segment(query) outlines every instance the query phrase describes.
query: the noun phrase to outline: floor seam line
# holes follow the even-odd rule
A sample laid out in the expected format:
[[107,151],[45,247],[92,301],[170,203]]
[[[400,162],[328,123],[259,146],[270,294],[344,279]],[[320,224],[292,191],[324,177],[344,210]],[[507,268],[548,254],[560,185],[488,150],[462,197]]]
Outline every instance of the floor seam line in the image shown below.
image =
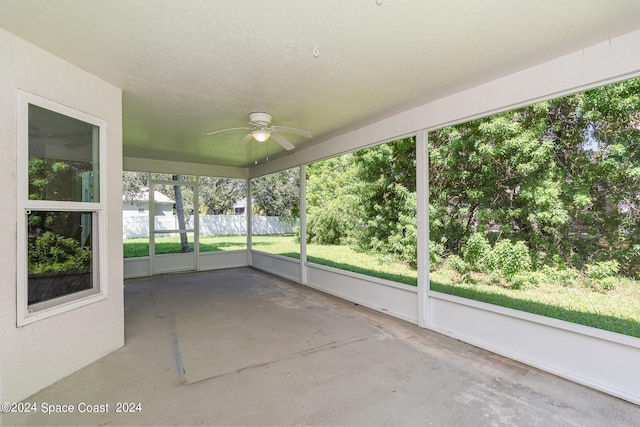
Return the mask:
[[201,379],[191,382],[187,382],[187,385],[196,384],[200,382],[211,380],[223,377],[228,375],[240,373],[249,370],[271,365],[279,362],[292,359],[303,356],[341,347],[348,345],[366,341],[374,338],[378,339],[384,336],[383,334],[378,334],[357,339],[340,342],[332,342],[324,345],[294,353],[272,360],[251,365],[210,377]]

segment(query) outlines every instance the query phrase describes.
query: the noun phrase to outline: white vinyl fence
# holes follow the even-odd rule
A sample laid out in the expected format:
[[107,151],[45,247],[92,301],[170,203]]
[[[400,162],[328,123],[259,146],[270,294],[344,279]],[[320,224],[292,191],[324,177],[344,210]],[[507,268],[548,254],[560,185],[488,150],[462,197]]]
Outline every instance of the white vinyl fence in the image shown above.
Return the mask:
[[[200,217],[199,229],[200,235],[212,235],[247,234],[247,220],[246,215],[204,215]],[[264,216],[253,216],[253,234],[289,234],[294,233],[294,228],[299,224],[283,224],[278,217]],[[136,238],[143,238],[149,236],[149,217],[146,215],[137,215],[133,216],[123,216],[123,239]],[[176,216],[157,216],[155,219],[155,227],[156,231],[163,230],[174,230],[179,229]],[[194,223],[194,218],[191,216],[186,218],[187,228],[192,228]],[[167,236],[172,235],[178,235],[168,233]]]

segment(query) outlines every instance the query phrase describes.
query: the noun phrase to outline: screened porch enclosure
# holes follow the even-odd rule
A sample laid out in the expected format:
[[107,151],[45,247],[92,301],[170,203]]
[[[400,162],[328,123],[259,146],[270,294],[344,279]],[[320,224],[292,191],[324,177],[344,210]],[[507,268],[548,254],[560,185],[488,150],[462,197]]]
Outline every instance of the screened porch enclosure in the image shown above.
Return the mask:
[[[634,248],[637,246],[634,172],[640,164],[621,160],[618,151],[632,152],[640,144],[636,118],[640,114],[640,105],[632,100],[640,97],[640,79],[622,81],[435,130],[423,130],[322,160],[248,178],[186,177],[191,193],[185,192],[184,203],[174,203],[172,211],[150,205],[148,255],[125,257],[125,278],[139,277],[179,271],[201,271],[250,266],[496,352],[635,402],[635,381],[622,365],[620,370],[596,368],[601,363],[598,355],[611,354],[631,364],[640,348],[640,282],[635,280]],[[604,189],[604,180],[611,179],[605,170],[576,178],[581,186],[559,186],[568,180],[553,160],[564,155],[564,168],[597,172],[601,165],[615,161],[629,173]],[[146,179],[134,193],[151,188],[149,194],[184,199],[170,181],[157,180],[164,175],[157,172],[145,172]],[[571,122],[562,123],[564,135],[539,126],[564,119],[556,112],[576,108]],[[163,244],[177,250],[158,250],[158,232],[173,238]],[[608,225],[596,220],[607,215],[619,227],[607,235]],[[603,193],[611,203],[600,206],[580,201],[602,198]],[[498,173],[477,179],[491,165]],[[553,252],[560,232],[566,244]],[[210,235],[220,242],[205,249]],[[547,299],[536,299],[536,292],[553,296]],[[229,196],[228,180],[233,180],[233,197]],[[491,188],[499,189],[494,195],[481,196]],[[164,228],[158,221],[159,214],[170,226]],[[576,360],[576,352],[593,356]],[[461,158],[458,167],[445,167]],[[165,170],[164,176],[183,177]],[[606,385],[613,377],[616,387]],[[571,248],[570,258],[563,248]]]
[[[79,400],[116,401],[128,389],[144,407],[144,414],[44,418],[2,414],[1,424],[149,424],[166,423],[275,424],[477,424],[478,414],[497,424],[563,424],[636,420],[640,403],[640,94],[640,2],[621,0],[617,7],[576,0],[539,5],[501,0],[461,5],[434,1],[327,3],[285,1],[277,6],[258,2],[135,2],[41,3],[6,0],[0,19],[0,130],[2,137],[0,212],[0,268],[9,278],[0,284],[0,402]],[[266,19],[248,20],[247,10]],[[253,22],[250,32],[237,22]],[[286,26],[271,25],[286,16]]]

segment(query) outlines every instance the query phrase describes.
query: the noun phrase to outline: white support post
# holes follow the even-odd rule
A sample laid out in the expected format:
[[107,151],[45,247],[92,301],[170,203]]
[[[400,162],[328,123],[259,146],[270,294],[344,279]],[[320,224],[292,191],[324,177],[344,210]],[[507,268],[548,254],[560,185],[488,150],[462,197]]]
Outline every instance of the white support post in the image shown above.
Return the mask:
[[429,273],[430,266],[429,247],[429,188],[428,165],[427,138],[427,132],[423,130],[416,132],[416,181],[417,203],[417,248],[418,290],[418,326],[425,328],[430,326],[429,299],[428,293],[430,280]]
[[200,238],[199,231],[199,221],[200,217],[199,210],[199,192],[200,176],[195,176],[195,184],[193,188],[193,204],[194,212],[193,216],[194,222],[194,231],[193,238],[194,242],[195,268],[196,271],[200,271],[199,261],[200,259],[200,255],[199,242]]
[[253,266],[252,255],[252,191],[251,178],[247,178],[246,191],[247,189],[246,198],[246,204],[245,211],[247,223],[247,238],[246,236],[247,242],[246,244],[247,248],[247,262],[249,266]]
[[155,214],[155,184],[152,183],[151,176],[151,172],[148,177],[147,185],[148,191],[148,195],[149,205],[148,209],[149,215],[149,226],[148,230],[149,238],[149,269],[148,273],[150,277],[155,274]]
[[299,228],[300,242],[300,253],[301,283],[307,285],[306,268],[306,167],[304,164],[300,166],[300,224]]

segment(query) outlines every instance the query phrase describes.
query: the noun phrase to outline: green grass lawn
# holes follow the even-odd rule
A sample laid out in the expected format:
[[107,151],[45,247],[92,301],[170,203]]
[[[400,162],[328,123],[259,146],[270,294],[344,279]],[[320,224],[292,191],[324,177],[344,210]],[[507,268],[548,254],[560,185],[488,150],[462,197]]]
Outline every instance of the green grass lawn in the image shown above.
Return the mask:
[[[436,291],[580,324],[640,338],[640,282],[622,278],[614,291],[602,292],[580,287],[569,287],[547,283],[524,289],[514,289],[490,283],[480,277],[472,283],[464,282],[456,272],[446,267],[431,272],[431,289]],[[337,246],[309,244],[307,248],[307,258],[310,262],[412,285],[417,285],[417,271],[404,264],[369,254],[357,252],[346,246]],[[253,249],[298,259],[300,248],[293,235],[275,236],[252,236]],[[200,252],[246,249],[246,235],[228,236],[202,236],[200,242]],[[124,243],[125,258],[148,255],[148,239],[127,239]],[[179,237],[164,237],[156,239],[156,254],[180,252]]]
[[[229,235],[221,236],[218,235],[214,236],[200,236],[200,252],[210,252],[228,250],[239,250],[246,249],[246,235]],[[124,239],[124,258],[132,258],[149,256],[149,240],[146,238],[137,238],[133,239]],[[160,254],[181,253],[181,247],[179,237],[157,237],[155,240],[155,254]],[[192,251],[194,248],[192,236],[189,236],[189,245]]]

